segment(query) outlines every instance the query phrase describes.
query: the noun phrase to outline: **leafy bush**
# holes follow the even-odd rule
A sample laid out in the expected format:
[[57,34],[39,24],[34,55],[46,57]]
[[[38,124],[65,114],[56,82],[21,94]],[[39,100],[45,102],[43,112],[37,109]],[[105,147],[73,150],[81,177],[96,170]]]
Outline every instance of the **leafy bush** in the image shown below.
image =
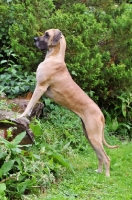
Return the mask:
[[8,199],[12,200],[17,199],[26,199],[25,195],[34,193],[37,195],[41,189],[44,189],[50,185],[50,184],[55,182],[57,178],[59,178],[61,173],[66,169],[67,169],[74,173],[74,171],[72,167],[66,158],[60,153],[55,144],[52,144],[47,140],[46,135],[43,134],[43,130],[40,121],[36,121],[31,124],[31,126],[36,136],[35,143],[31,148],[29,144],[24,146],[19,145],[20,141],[22,140],[26,133],[24,132],[18,135],[14,140],[10,142],[0,137],[1,142],[0,157],[0,197],[5,200]]
[[[83,4],[74,4],[67,9],[63,5],[61,10],[57,10],[53,16],[43,24],[48,28],[53,27],[54,23],[55,28],[59,28],[63,32],[66,37],[67,43],[66,62],[69,69],[74,79],[86,91],[95,91],[97,96],[99,96],[99,99],[104,100],[110,97],[108,95],[112,89],[115,94],[119,93],[119,86],[121,91],[125,90],[131,87],[131,81],[132,71],[130,67],[131,59],[131,46],[130,41],[129,44],[129,49],[125,48],[124,47],[130,40],[131,31],[130,27],[131,21],[130,19],[131,9],[129,9],[130,5],[124,7],[126,8],[116,8],[111,9],[111,15],[106,13],[103,11],[98,12],[98,17],[88,8]],[[117,64],[112,60],[114,55],[111,55],[119,51],[119,63]],[[128,31],[127,40],[122,44],[122,39],[124,36],[125,31]],[[125,21],[126,20],[130,21],[125,26],[123,30],[120,28],[120,24],[126,24]],[[115,23],[117,28],[116,31],[113,27]],[[124,50],[127,55],[124,58]],[[106,45],[108,40],[111,44]],[[128,62],[128,55],[130,56],[129,63]],[[119,28],[121,32],[117,32]],[[126,16],[125,12],[128,12]],[[121,44],[123,48],[120,48]],[[121,13],[118,11],[121,10]],[[62,25],[65,23],[65,26]],[[113,19],[113,15],[115,16]]]
[[[49,124],[49,132],[53,132],[53,129],[55,133],[55,135],[57,134],[59,138],[59,143],[64,140],[64,146],[70,146],[74,149],[77,149],[77,151],[82,151],[86,148],[87,144],[85,136],[83,134],[81,122],[80,118],[70,111],[60,106],[56,105],[55,105],[53,109],[53,104],[50,108],[50,111],[52,108],[52,112],[48,113],[47,114],[43,123],[44,123],[43,126],[45,126],[45,123],[47,128]],[[55,127],[55,131],[54,128],[54,126]]]
[[[98,10],[89,8],[82,4],[78,4],[76,3],[67,8],[63,5],[60,10],[57,10],[54,15],[45,22],[44,26],[48,28],[52,27],[59,28],[64,34],[66,36],[67,44],[66,60],[67,66],[73,77],[76,82],[97,102],[99,106],[105,110],[110,113],[113,118],[117,117],[118,122],[121,123],[128,124],[130,127],[131,121],[130,113],[130,109],[127,109],[127,115],[122,117],[122,112],[116,114],[117,107],[122,104],[119,100],[119,96],[121,97],[123,92],[127,98],[129,98],[129,94],[132,88],[132,70],[131,66],[132,60],[131,30],[132,20],[130,20],[132,13],[132,5],[123,4],[119,7],[114,7],[113,4],[111,8],[103,10],[102,9]],[[131,129],[127,129],[127,134],[131,135],[130,130]]]
[[51,0],[45,0],[45,2],[41,1],[37,1],[37,0],[33,2],[30,0],[22,1],[22,2],[18,0],[12,1],[5,1],[0,3],[1,23],[1,27],[0,34],[1,44],[2,48],[0,53],[1,53],[2,58],[7,48],[13,49],[16,55],[17,53],[17,58],[14,62],[18,61],[18,64],[21,64],[22,69],[28,71],[32,69],[32,70],[36,69],[36,64],[38,64],[40,57],[42,57],[38,51],[37,52],[35,47],[34,49],[33,39],[35,35],[40,34],[39,32],[44,30],[43,23],[50,15],[51,11],[53,10],[54,6]]
[[[0,155],[0,197],[5,200],[10,199],[10,200],[19,199],[28,199],[28,194],[33,200],[33,195],[36,196],[36,200],[39,192],[49,187],[53,183],[57,180],[63,177],[66,171],[74,174],[73,165],[72,167],[67,158],[74,157],[76,153],[81,153],[83,156],[86,152],[86,156],[92,150],[86,139],[83,133],[81,122],[78,116],[71,112],[59,106],[53,106],[51,101],[52,109],[53,107],[52,113],[48,114],[42,121],[34,119],[30,125],[30,129],[31,128],[35,135],[35,142],[32,146],[30,145],[23,146],[19,145],[19,143],[25,135],[25,132],[20,134],[11,142],[8,141],[0,137],[1,142]],[[110,137],[108,134],[109,130],[115,132],[117,126],[112,122],[114,121],[106,120],[110,123],[106,127],[106,132],[105,136],[108,142],[112,144],[116,144],[116,138]]]
[[51,1],[45,1],[45,3],[42,1],[36,1],[32,2],[29,0],[23,2],[15,0],[17,1],[4,1],[0,3],[0,14],[1,12],[0,21],[1,26],[0,35],[0,43],[2,48],[0,50],[1,63],[0,74],[0,93],[4,92],[9,98],[13,98],[24,93],[28,91],[33,91],[35,83],[35,75],[27,71],[34,71],[42,55],[38,52],[33,43],[33,39],[35,35],[40,34],[39,31],[44,29],[42,25],[44,20],[49,16],[54,7]]
[[[3,1],[0,8],[1,16],[1,27],[0,34],[2,47],[0,55],[2,59],[1,64],[2,64],[1,73],[5,73],[3,77],[2,76],[1,90],[8,94],[7,85],[2,78],[9,77],[14,79],[14,75],[10,74],[6,68],[15,68],[16,64],[20,66],[21,70],[26,70],[34,71],[37,65],[42,59],[39,51],[33,45],[33,39],[34,35],[41,35],[43,30],[51,28],[58,28],[62,31],[66,38],[67,42],[66,62],[67,66],[75,81],[97,102],[100,107],[110,113],[114,119],[116,114],[116,109],[121,102],[118,97],[125,93],[127,99],[132,88],[132,70],[131,66],[132,60],[132,47],[131,32],[132,22],[131,18],[132,12],[132,5],[127,3],[115,6],[112,0],[107,3],[100,5],[95,1],[89,1],[87,4],[67,1],[65,3],[61,1],[45,1],[45,3],[41,0],[32,2],[29,0],[23,2],[19,1]],[[21,79],[15,78],[16,81],[20,81],[22,88],[13,83],[10,97],[29,90],[32,83],[27,86],[23,86],[27,81]],[[119,122],[124,122],[130,125],[131,124],[130,109],[127,109],[127,116],[120,114],[116,117]],[[20,72],[18,76],[28,80],[27,75]],[[32,80],[32,76],[28,79]]]
[[5,93],[8,97],[9,98],[13,98],[19,95],[25,94],[25,93],[29,91],[33,92],[36,83],[35,78],[35,73],[31,73],[26,71],[24,72],[21,71],[21,66],[17,65],[14,65],[10,67],[6,68],[2,74],[0,74],[0,79],[3,80],[2,83],[2,85],[0,85],[0,93]]
[[[67,7],[61,2],[62,6],[51,15],[54,7],[51,1],[46,1],[44,5],[42,1],[32,3],[28,0],[21,4],[19,1],[6,3],[2,7],[2,21],[7,18],[6,23],[1,23],[8,25],[9,29],[3,27],[1,31],[1,39],[2,43],[6,33],[8,37],[4,42],[10,41],[12,47],[16,55],[15,59],[21,64],[21,68],[25,70],[29,69],[32,71],[37,65],[40,62],[41,58],[39,51],[33,46],[33,37],[37,34],[42,34],[42,31],[51,27],[58,28],[63,32],[66,37],[67,43],[66,63],[73,77],[82,88],[87,91],[95,91],[100,100],[103,101],[111,96],[110,91],[114,91],[115,94],[121,90],[122,91],[131,86],[131,78],[127,78],[132,75],[130,64],[131,65],[131,22],[131,5],[124,4],[119,7],[114,7],[110,1],[111,6],[107,14],[107,9],[103,10],[92,9],[87,7],[83,4],[75,3]],[[4,29],[9,31],[3,34]],[[14,59],[11,53],[10,58]],[[2,49],[5,49],[4,43]],[[125,40],[121,41],[125,36]],[[7,15],[8,11],[10,15]],[[127,38],[126,35],[126,30],[127,32]]]

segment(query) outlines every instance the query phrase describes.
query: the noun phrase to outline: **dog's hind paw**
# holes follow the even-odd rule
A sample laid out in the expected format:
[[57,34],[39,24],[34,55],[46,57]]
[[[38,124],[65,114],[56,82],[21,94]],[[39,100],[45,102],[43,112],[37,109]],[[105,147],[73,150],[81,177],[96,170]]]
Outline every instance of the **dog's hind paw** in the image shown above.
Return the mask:
[[96,173],[102,173],[102,170],[96,169],[98,170],[95,170]]

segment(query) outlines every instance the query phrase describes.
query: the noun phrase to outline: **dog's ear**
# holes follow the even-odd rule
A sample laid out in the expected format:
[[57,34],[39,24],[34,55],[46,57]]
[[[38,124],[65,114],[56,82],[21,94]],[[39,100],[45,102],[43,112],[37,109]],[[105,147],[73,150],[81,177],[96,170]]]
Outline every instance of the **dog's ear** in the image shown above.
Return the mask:
[[52,44],[53,46],[57,44],[61,37],[61,31],[59,30],[55,30],[54,35],[52,42]]

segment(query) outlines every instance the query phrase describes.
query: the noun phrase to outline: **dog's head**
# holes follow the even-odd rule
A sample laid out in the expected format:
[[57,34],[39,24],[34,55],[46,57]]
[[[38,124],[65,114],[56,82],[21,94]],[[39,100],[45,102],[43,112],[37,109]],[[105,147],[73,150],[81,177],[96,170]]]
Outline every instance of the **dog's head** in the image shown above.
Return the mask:
[[56,46],[61,38],[61,31],[57,29],[50,29],[44,32],[46,33],[42,36],[36,37],[35,36],[34,41],[36,46],[41,50],[47,50],[51,47],[52,47]]

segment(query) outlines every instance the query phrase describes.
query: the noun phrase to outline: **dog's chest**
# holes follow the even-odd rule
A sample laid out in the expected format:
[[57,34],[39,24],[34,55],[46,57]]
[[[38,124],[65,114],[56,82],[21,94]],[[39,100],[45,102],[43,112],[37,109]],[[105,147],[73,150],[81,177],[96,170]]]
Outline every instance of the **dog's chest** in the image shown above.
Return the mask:
[[51,68],[43,62],[41,63],[40,63],[37,69],[36,74],[37,83],[45,82],[46,81],[50,79],[52,75],[53,71],[54,70],[49,69]]

